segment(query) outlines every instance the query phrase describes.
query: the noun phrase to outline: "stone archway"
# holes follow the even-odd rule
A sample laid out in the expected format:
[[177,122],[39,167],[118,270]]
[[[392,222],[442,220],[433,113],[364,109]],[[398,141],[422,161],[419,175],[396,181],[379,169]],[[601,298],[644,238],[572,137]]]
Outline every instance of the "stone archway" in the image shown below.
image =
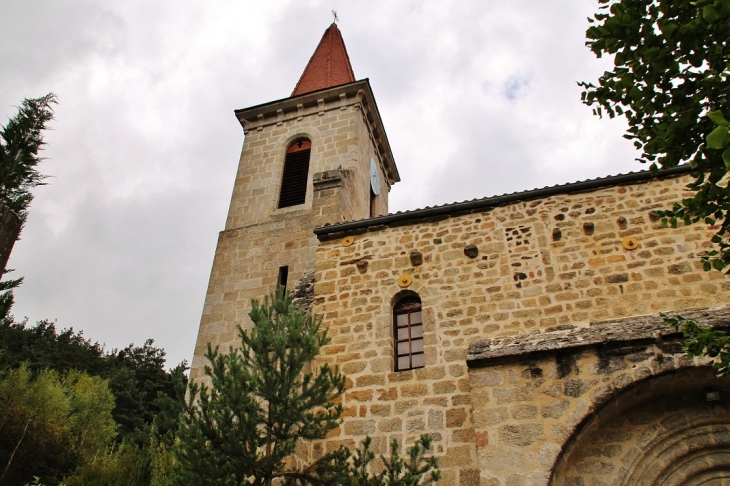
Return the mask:
[[[645,379],[621,391],[593,413],[574,433],[558,458],[552,474],[550,484],[571,486],[606,485],[686,486],[713,485],[730,485],[730,380],[716,378],[713,369],[706,367],[686,368]],[[720,401],[708,401],[706,393],[711,390],[720,391]]]

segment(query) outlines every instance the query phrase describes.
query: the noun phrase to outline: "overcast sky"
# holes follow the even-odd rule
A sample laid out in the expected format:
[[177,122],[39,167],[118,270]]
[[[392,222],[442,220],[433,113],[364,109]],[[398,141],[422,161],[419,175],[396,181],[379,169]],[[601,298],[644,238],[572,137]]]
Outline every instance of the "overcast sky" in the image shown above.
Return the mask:
[[597,119],[580,101],[579,80],[595,81],[611,60],[597,60],[584,45],[587,20],[598,4],[595,0],[428,1],[354,0],[305,1],[81,0],[4,0],[0,6],[0,124],[4,125],[21,99],[55,92],[60,99],[41,170],[52,176],[47,186],[38,188],[21,241],[16,244],[9,266],[26,279],[16,294],[15,317],[56,320],[59,328],[72,327],[111,349],[151,338],[168,352],[168,366],[191,359],[218,232],[223,228],[244,134],[232,110],[289,96],[335,11],[357,79],[370,79],[402,179],[391,191],[391,211],[464,200],[642,169],[629,142],[622,138],[626,125],[620,120]]

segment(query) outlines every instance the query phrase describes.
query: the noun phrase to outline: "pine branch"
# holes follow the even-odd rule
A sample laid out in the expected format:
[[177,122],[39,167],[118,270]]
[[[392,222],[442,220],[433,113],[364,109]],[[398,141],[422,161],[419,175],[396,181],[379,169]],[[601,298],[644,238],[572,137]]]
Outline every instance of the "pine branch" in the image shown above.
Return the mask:
[[44,159],[38,155],[45,145],[42,135],[48,124],[53,118],[53,109],[52,105],[57,104],[56,94],[50,93],[40,98],[32,99],[25,99],[18,108],[18,113],[10,119],[4,128],[0,129],[0,200],[23,218],[28,207],[33,198],[30,189],[42,184],[46,177],[37,170],[37,165]]

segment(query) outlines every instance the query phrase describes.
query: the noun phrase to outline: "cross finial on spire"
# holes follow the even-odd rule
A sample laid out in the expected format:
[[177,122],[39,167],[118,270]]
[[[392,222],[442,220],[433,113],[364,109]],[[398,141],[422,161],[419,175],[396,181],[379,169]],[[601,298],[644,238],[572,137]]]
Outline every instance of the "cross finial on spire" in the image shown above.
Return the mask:
[[337,23],[339,20],[337,13],[335,10],[330,11],[332,12],[334,19],[333,18],[333,23]]

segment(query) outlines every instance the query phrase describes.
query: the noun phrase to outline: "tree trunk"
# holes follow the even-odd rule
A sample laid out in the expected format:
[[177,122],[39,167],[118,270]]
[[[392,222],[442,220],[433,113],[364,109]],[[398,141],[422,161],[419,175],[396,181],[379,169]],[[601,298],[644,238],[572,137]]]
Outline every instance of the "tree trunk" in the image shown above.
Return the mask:
[[23,222],[18,215],[4,204],[0,204],[0,275],[4,272],[15,242],[19,237],[20,232],[22,228]]
[[25,436],[30,423],[32,417],[29,417],[22,434],[11,455],[7,463],[2,475],[0,477],[0,482],[4,478],[8,471],[10,467],[15,455],[23,440]]

